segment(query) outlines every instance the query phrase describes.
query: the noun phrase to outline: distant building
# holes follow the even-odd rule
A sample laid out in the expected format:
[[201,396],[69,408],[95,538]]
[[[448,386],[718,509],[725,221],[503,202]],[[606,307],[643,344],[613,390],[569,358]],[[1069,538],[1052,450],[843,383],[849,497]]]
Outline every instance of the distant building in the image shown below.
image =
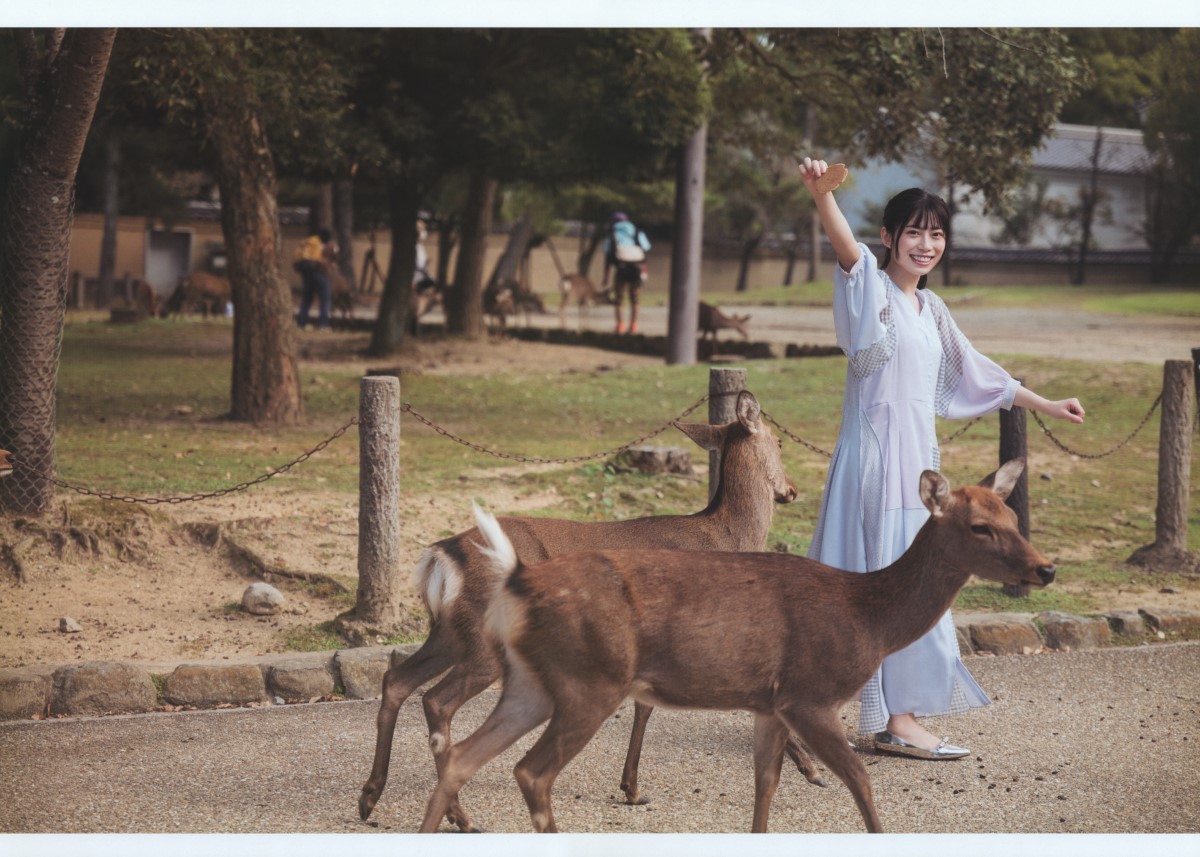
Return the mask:
[[[1081,190],[1088,187],[1096,169],[1100,203],[1092,225],[1092,248],[1088,254],[1089,282],[1147,282],[1150,255],[1143,233],[1146,216],[1146,183],[1153,164],[1140,130],[1074,125],[1059,123],[1032,157],[1032,188],[1043,185],[1044,200],[1067,208],[1078,204]],[[975,197],[957,211],[953,225],[953,279],[971,282],[1062,282],[1068,275],[1076,223],[1042,215],[1024,244],[1000,244],[996,239],[1002,224],[996,216],[983,214],[981,200]],[[839,192],[840,201],[853,230],[877,246],[882,206],[894,193],[912,186],[938,188],[938,178],[931,168],[921,164],[872,163],[853,171],[853,186]],[[1173,280],[1195,282],[1200,253],[1181,254]]]

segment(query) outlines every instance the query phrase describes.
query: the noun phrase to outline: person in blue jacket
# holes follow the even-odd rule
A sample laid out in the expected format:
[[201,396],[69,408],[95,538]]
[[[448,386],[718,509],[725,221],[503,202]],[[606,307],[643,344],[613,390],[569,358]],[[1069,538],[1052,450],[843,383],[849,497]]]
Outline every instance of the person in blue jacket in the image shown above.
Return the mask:
[[626,287],[629,291],[630,313],[629,334],[637,333],[639,291],[646,278],[646,254],[652,245],[641,230],[637,228],[624,212],[615,212],[612,216],[608,235],[603,246],[605,264],[601,287],[607,287],[610,271],[615,268],[614,276],[616,333],[625,333],[622,308]]

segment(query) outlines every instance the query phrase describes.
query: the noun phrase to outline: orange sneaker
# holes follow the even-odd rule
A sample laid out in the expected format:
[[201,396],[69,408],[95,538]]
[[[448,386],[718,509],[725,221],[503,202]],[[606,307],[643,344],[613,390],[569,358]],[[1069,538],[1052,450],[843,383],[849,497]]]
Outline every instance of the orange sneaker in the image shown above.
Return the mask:
[[622,334],[624,331],[624,326],[622,322],[617,322],[615,329],[615,334]]
[[635,334],[638,332],[637,323],[631,323],[629,327],[629,334]]

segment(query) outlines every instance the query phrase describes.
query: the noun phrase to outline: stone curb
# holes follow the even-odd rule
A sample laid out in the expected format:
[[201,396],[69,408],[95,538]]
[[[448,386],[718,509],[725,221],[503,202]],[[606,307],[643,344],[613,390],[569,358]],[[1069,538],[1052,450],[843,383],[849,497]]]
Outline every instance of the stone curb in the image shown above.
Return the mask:
[[59,667],[0,668],[0,721],[48,717],[138,713],[156,711],[296,703],[336,698],[365,699],[380,697],[383,676],[391,663],[401,662],[418,649],[420,643],[388,647],[376,647],[305,653],[290,653],[216,661],[188,662],[96,661],[75,663]]
[[[295,703],[335,699],[368,699],[380,697],[383,675],[390,664],[403,661],[419,648],[420,643],[391,647],[370,647],[298,654],[290,653],[221,661],[164,663],[117,661],[82,662],[59,667],[0,668],[0,721],[61,716],[76,716]],[[961,653],[979,655],[1031,654],[1043,651],[1069,651],[1157,639],[1192,639],[1200,637],[1200,612],[1165,608],[1109,612],[1095,619],[1051,611],[1035,614],[1013,613],[964,613],[953,616]]]

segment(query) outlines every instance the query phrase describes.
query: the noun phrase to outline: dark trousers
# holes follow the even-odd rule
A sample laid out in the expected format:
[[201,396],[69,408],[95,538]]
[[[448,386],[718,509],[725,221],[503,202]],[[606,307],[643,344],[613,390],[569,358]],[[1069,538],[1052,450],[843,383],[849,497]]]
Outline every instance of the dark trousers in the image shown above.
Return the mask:
[[330,328],[331,300],[331,284],[330,279],[326,272],[320,270],[302,271],[302,278],[303,288],[298,320],[299,327],[303,328],[307,325],[309,314],[314,298],[319,298],[319,312],[317,326],[320,330]]

